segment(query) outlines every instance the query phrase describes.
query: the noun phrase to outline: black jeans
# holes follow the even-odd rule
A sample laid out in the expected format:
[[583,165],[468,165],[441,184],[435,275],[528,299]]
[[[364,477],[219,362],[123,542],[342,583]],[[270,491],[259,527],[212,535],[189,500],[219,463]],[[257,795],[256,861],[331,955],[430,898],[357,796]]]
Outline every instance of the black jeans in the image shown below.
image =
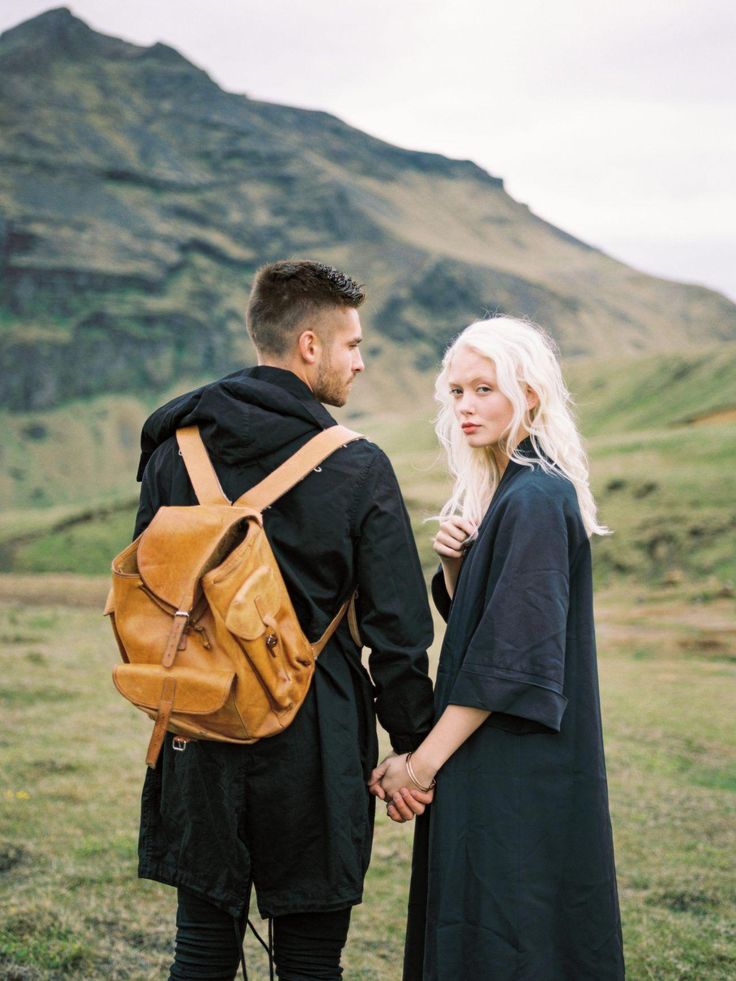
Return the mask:
[[[178,892],[177,930],[174,962],[171,967],[169,981],[232,981],[239,969],[239,951],[236,938],[236,924],[231,916],[190,891],[180,888]],[[342,977],[341,954],[347,938],[351,908],[333,912],[292,914],[273,918],[274,957],[277,977],[282,981],[337,981]],[[245,924],[239,924],[241,936]]]

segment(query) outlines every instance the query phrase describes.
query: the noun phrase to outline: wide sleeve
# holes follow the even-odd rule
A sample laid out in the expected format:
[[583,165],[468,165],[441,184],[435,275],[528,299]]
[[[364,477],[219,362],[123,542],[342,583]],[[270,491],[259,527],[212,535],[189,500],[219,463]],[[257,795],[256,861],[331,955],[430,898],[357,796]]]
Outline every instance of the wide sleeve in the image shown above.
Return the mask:
[[433,600],[436,608],[444,620],[448,621],[452,604],[452,600],[447,589],[441,564],[431,580],[431,591]]
[[526,488],[510,497],[500,518],[493,550],[483,614],[471,639],[449,698],[449,703],[480,708],[525,720],[552,731],[559,731],[567,700],[563,691],[569,587],[568,531],[562,502],[534,488]]
[[386,455],[378,451],[359,481],[353,520],[356,538],[356,559],[359,627],[363,641],[370,650],[368,664],[375,687],[375,706],[379,721],[389,734],[393,748],[400,753],[416,748],[433,723],[433,687],[428,674],[427,650],[433,639],[433,629],[424,580],[408,516],[396,477]]

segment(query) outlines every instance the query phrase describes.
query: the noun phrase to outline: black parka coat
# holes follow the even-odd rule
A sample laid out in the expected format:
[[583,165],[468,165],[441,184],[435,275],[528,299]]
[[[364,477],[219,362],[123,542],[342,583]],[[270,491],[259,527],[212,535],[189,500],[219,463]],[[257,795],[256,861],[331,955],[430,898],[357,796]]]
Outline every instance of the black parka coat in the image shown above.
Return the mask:
[[[337,910],[360,902],[371,846],[374,805],[365,784],[377,757],[375,712],[399,753],[416,747],[432,721],[432,695],[426,650],[432,639],[432,626],[420,564],[399,488],[386,454],[366,439],[344,446],[264,513],[264,524],[303,630],[312,641],[320,637],[342,601],[358,588],[358,619],[363,642],[370,650],[368,675],[344,621],[319,657],[311,690],[293,724],[283,733],[249,746],[191,741],[184,752],[173,751],[168,736],[156,769],[147,773],[143,792],[138,875],[192,890],[233,915],[241,916],[253,882],[262,916]],[[225,493],[232,501],[257,483],[319,431],[336,423],[295,374],[277,368],[261,366],[245,370],[177,399],[155,412],[143,428],[140,476],[143,482],[136,534],[142,532],[160,505],[197,503],[174,438],[175,428],[197,423]]]
[[619,981],[625,976],[600,714],[592,599],[591,553],[573,485],[560,474],[544,472],[528,439],[519,448],[533,466],[509,463],[460,572],[451,603],[440,571],[433,580],[434,601],[448,623],[439,662],[436,692],[437,718],[450,703],[490,710],[492,714],[449,760],[438,774],[435,803],[417,824],[404,981]]

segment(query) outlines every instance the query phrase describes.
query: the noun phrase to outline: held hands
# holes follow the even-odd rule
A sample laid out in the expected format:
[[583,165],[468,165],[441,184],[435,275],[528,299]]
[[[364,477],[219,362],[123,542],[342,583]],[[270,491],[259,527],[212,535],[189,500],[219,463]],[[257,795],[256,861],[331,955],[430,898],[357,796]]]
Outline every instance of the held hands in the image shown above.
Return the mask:
[[[434,790],[421,790],[416,786],[407,769],[407,754],[400,755],[392,754],[372,771],[368,786],[371,793],[386,803],[388,816],[398,824],[413,820],[416,815],[424,813],[426,806],[434,799]],[[421,775],[414,773],[421,780],[428,780],[423,786],[428,786],[432,783],[434,774],[427,775],[422,770]]]

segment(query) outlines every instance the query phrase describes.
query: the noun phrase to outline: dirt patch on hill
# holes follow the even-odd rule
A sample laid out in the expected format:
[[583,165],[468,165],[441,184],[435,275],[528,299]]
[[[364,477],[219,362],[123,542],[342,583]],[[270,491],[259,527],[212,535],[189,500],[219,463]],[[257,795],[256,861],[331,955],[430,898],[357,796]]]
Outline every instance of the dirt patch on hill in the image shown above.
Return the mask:
[[736,612],[732,597],[717,598],[705,604],[683,596],[666,600],[661,593],[653,591],[648,597],[626,601],[603,594],[598,600],[596,616],[600,650],[629,650],[637,657],[671,657],[683,654],[709,660],[736,661]]
[[731,406],[711,411],[707,413],[689,418],[685,420],[687,425],[724,424],[736,422],[736,406]]

